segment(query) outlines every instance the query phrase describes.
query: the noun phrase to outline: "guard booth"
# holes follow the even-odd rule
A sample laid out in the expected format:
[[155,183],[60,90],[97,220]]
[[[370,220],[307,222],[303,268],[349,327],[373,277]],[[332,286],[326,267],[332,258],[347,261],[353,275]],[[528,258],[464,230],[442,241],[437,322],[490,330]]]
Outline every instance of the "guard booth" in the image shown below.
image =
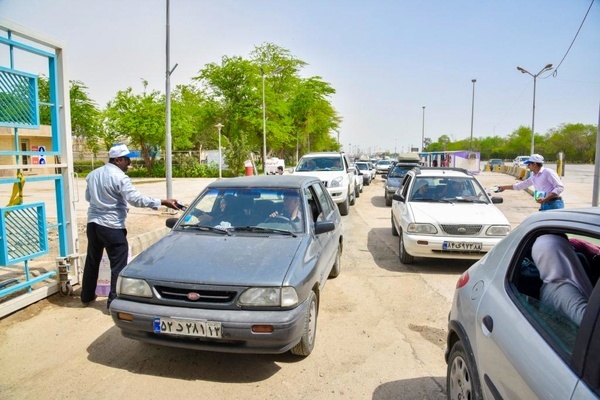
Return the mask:
[[450,151],[428,152],[424,152],[418,153],[424,166],[431,167],[444,167],[463,168],[473,174],[480,174],[480,152],[462,150],[460,151]]
[[[57,292],[72,293],[72,285],[79,282],[79,258],[77,246],[77,225],[74,203],[72,149],[69,98],[69,84],[64,71],[64,47],[55,40],[7,20],[0,19],[0,318]],[[48,78],[50,90],[50,102],[40,102],[38,74],[43,74]],[[50,126],[40,126],[40,112],[45,107],[50,113]]]

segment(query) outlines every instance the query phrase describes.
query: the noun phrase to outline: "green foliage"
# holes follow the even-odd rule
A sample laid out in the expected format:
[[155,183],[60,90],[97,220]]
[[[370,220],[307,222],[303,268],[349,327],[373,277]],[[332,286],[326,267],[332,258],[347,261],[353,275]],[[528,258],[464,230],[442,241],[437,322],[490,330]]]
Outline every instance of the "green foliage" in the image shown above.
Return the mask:
[[74,161],[73,164],[73,171],[78,174],[84,174],[86,175],[93,170],[104,165],[104,161],[98,160],[93,161],[95,162],[89,161]]

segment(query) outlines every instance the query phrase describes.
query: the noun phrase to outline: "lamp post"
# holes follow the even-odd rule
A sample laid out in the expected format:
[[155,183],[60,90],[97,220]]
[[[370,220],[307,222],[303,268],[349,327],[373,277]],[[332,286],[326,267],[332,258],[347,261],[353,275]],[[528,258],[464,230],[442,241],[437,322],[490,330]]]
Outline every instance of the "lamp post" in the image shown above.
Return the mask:
[[219,161],[219,179],[223,178],[222,177],[222,159],[221,140],[221,129],[222,129],[224,125],[220,123],[219,123],[214,126],[218,129],[218,141]]
[[422,122],[422,144],[421,151],[424,152],[424,130],[425,112],[425,106],[422,106],[423,111]]
[[[263,119],[263,170],[266,175],[266,160],[267,156],[266,141],[266,114],[265,91],[265,79],[266,75],[264,69],[262,67],[260,68],[262,79],[262,97]],[[277,67],[273,72],[267,75],[271,76],[282,71],[283,67]]]
[[535,133],[534,129],[535,117],[535,108],[536,86],[536,80],[539,75],[544,72],[552,69],[553,65],[552,64],[548,64],[543,68],[536,74],[531,74],[530,72],[519,66],[517,66],[517,70],[522,73],[526,73],[533,77],[534,80],[533,93],[532,120],[532,127],[531,146],[531,150],[530,154],[534,154],[534,139]]
[[469,150],[473,151],[472,150],[473,130],[474,110],[474,103],[475,87],[476,79],[472,79],[471,81],[473,85],[472,94],[472,105],[471,124],[470,139]]

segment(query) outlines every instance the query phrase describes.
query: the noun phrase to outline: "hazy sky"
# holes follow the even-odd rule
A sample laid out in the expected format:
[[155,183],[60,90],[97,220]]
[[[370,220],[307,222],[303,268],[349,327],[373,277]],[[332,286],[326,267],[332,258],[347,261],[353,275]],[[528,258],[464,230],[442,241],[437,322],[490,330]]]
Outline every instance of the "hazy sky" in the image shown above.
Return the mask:
[[[470,137],[473,87],[472,79],[476,79],[475,88],[473,137],[506,136],[522,125],[531,127],[533,78],[516,70],[518,65],[536,75],[548,62],[558,66],[570,47],[592,0],[432,0],[428,1],[370,0],[170,0],[171,64],[178,64],[170,84],[188,84],[207,63],[219,63],[222,56],[248,56],[255,47],[268,42],[289,50],[291,54],[309,64],[302,72],[303,77],[319,75],[337,90],[331,101],[343,119],[339,136],[344,148],[359,146],[366,151],[386,150],[407,151],[410,146],[420,147],[422,133],[436,141],[443,133],[458,141]],[[148,80],[151,89],[165,90],[165,50],[166,0],[0,0],[0,16],[53,37],[66,45],[68,79],[81,81],[89,87],[89,94],[102,107],[119,91],[131,86],[137,93],[142,91],[142,79]],[[555,76],[546,73],[537,78],[535,129],[540,134],[565,123],[598,124],[600,102],[600,4],[595,1],[578,36]],[[0,66],[8,66],[6,46],[0,46]],[[16,59],[15,68],[25,70],[27,62]]]

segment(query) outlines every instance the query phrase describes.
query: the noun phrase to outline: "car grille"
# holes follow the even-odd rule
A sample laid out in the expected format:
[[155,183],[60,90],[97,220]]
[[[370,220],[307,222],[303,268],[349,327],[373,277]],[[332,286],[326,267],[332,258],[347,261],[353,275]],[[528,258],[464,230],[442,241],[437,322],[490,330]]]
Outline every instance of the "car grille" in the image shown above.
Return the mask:
[[[234,291],[216,290],[198,290],[186,288],[181,288],[161,286],[155,286],[156,290],[163,299],[167,299],[192,303],[205,303],[218,304],[231,303],[235,298],[238,293]],[[188,296],[191,292],[200,296],[197,300],[190,300]]]
[[460,236],[471,236],[478,235],[481,231],[483,225],[469,225],[459,224],[457,225],[441,225],[441,227],[445,233],[449,235]]

